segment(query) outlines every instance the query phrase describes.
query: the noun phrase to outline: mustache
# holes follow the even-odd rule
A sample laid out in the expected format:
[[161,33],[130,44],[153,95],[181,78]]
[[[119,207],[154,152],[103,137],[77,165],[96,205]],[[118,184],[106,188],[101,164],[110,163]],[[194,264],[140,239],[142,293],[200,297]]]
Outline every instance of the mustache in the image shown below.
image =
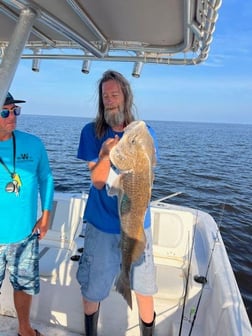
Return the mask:
[[113,110],[117,108],[119,110],[120,109],[119,106],[111,106],[113,105],[105,107],[105,111],[108,111]]

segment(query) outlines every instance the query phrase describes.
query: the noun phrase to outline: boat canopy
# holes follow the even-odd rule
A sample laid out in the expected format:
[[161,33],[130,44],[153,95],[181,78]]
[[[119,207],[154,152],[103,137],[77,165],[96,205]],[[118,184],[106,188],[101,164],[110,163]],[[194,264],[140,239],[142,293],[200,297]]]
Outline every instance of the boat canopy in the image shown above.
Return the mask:
[[[2,80],[9,82],[10,72],[15,72],[19,59],[31,59],[33,71],[38,71],[39,59],[74,59],[83,61],[82,71],[88,73],[88,61],[103,61],[132,62],[135,67],[134,75],[139,78],[139,71],[144,63],[152,63],[172,65],[195,65],[206,60],[208,56],[218,15],[218,11],[221,5],[221,0],[110,0],[103,1],[79,0],[0,0],[0,56],[1,60],[0,73]],[[1,95],[3,87],[0,80]]]

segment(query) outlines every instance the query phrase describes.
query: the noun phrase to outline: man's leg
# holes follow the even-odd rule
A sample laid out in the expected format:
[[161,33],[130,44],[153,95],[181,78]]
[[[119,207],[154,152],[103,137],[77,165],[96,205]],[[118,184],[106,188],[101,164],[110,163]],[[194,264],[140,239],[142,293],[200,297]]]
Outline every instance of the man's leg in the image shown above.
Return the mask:
[[[137,301],[138,308],[140,321],[140,326],[141,336],[145,336],[154,335],[155,321],[154,303],[153,296],[157,291],[156,280],[156,275],[153,255],[152,244],[152,238],[151,229],[145,229],[145,233],[147,242],[144,253],[144,257],[142,256],[134,265],[132,269],[132,287],[135,292]],[[139,293],[145,293],[144,295]]]
[[17,314],[19,325],[19,331],[18,333],[22,336],[36,336],[36,332],[32,328],[30,324],[30,311],[32,300],[32,296],[27,294],[24,292],[15,290],[14,293],[14,302]]
[[136,295],[139,313],[139,315],[143,322],[150,323],[153,321],[154,315],[154,304],[153,297],[151,296],[144,296],[138,293],[135,293]]
[[136,293],[137,302],[138,306],[139,314],[139,319],[140,335],[143,336],[152,336],[154,335],[155,325],[155,319],[156,315],[154,311],[154,304],[153,297],[151,296],[144,296]]
[[84,298],[83,300],[83,304],[85,316],[84,322],[85,324],[85,332],[86,336],[97,336],[97,327],[99,315],[99,307],[100,307],[99,303],[92,302],[86,301]]
[[115,277],[118,273],[120,269],[120,251],[119,246],[120,236],[118,233],[117,235],[105,233],[97,229],[91,224],[87,223],[85,239],[85,247],[79,263],[79,265],[76,277],[81,287],[81,292],[83,300],[84,316],[86,335],[91,336],[97,335],[97,328],[99,313],[100,302],[108,296]]

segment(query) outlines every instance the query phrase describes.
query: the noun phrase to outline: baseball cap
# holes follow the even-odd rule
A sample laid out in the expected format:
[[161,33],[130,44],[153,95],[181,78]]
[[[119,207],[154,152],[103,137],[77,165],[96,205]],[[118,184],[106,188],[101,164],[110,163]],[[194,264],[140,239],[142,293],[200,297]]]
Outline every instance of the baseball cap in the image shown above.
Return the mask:
[[16,103],[24,103],[27,101],[21,100],[15,100],[11,94],[9,93],[11,92],[8,92],[7,97],[6,97],[4,105],[8,105]]

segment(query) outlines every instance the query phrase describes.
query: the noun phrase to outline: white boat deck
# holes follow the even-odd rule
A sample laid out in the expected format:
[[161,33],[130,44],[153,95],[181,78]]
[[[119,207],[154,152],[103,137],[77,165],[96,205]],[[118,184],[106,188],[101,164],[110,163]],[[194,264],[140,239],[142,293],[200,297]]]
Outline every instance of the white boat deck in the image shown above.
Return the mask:
[[[81,219],[85,202],[76,197],[70,199],[62,197],[55,202],[51,228],[46,237],[40,244],[40,261],[41,289],[40,294],[33,298],[31,317],[36,322],[34,326],[46,334],[64,335],[65,332],[79,332],[84,331],[84,318],[82,308],[82,302],[80,290],[76,278],[78,263],[70,259],[84,243],[84,238],[80,237],[82,225]],[[164,330],[169,330],[170,335],[174,334],[172,330],[179,328],[181,317],[189,259],[189,254],[191,250],[195,217],[191,212],[181,212],[174,210],[169,210],[170,224],[166,226],[167,218],[167,209],[152,209],[153,231],[153,246],[155,258],[158,288],[158,292],[155,296],[155,308],[157,316],[156,322],[157,326],[157,334],[164,335]],[[137,306],[133,294],[133,311],[130,310],[121,295],[112,290],[109,298],[102,302],[99,321],[99,335],[139,335]],[[0,303],[0,309],[4,314],[12,316],[16,315],[12,299],[12,288],[9,282],[5,280],[2,289],[2,299]],[[6,335],[11,320],[11,328],[8,333],[16,330],[17,323],[16,319],[12,319],[8,322],[1,323],[0,335]],[[200,291],[201,285],[190,282],[190,297]],[[60,330],[46,325],[51,324],[55,326],[61,326]],[[169,317],[174,315],[172,322]],[[62,327],[68,328],[65,331]]]
[[[251,336],[251,329],[235,278],[215,222],[212,217],[205,213],[191,209],[160,203],[152,204],[153,251],[156,269],[158,292],[154,297],[156,316],[156,323],[155,336],[189,336],[194,316],[197,316],[193,327],[192,336],[226,336],[229,329],[229,336]],[[84,319],[80,289],[76,279],[78,262],[70,259],[72,255],[80,254],[77,250],[85,244],[82,235],[82,215],[86,197],[69,197],[69,195],[57,195],[52,225],[46,237],[40,243],[40,263],[41,289],[40,294],[33,298],[31,317],[33,327],[37,329],[45,336],[76,336],[84,334]],[[137,305],[133,294],[133,311],[130,310],[122,296],[112,289],[109,297],[102,302],[98,324],[98,336],[139,336],[139,331]],[[17,336],[17,321],[12,296],[12,287],[6,278],[1,291],[0,307],[0,336]],[[195,275],[205,276],[208,271],[207,282],[203,290],[198,311],[197,307],[201,293],[202,285],[193,280]]]
[[[133,311],[130,311],[118,293],[112,292],[109,299],[105,300],[102,304],[98,326],[98,336],[109,336],[113,335],[120,336],[135,336],[139,335],[138,317],[135,313],[137,309],[135,300],[133,300]],[[156,336],[167,336],[178,335],[178,331],[180,326],[180,320],[182,312],[182,309],[177,310],[177,302],[175,301],[164,299],[155,299],[155,309],[157,313],[156,322]],[[65,327],[60,326],[56,324],[52,324],[48,325],[44,322],[37,320],[36,321],[32,320],[32,326],[40,331],[45,336],[74,336],[85,335],[82,333],[74,332]],[[11,317],[0,315],[0,336],[17,336],[17,320],[15,317]],[[183,323],[183,329],[181,335],[188,335],[190,324],[185,321]],[[120,311],[118,315],[118,305],[113,306],[113,302],[119,302]],[[200,335],[195,328],[194,335]],[[171,325],[171,317],[173,315],[173,322]],[[120,316],[120,324],[118,322],[119,314]]]
[[[39,330],[44,336],[78,336],[82,335],[78,333],[73,333],[65,329],[65,330],[59,327],[55,326],[47,326],[43,323],[39,322],[33,322],[32,325],[35,329]],[[4,316],[0,315],[0,336],[17,336],[17,328],[18,326],[17,319],[13,317]]]

